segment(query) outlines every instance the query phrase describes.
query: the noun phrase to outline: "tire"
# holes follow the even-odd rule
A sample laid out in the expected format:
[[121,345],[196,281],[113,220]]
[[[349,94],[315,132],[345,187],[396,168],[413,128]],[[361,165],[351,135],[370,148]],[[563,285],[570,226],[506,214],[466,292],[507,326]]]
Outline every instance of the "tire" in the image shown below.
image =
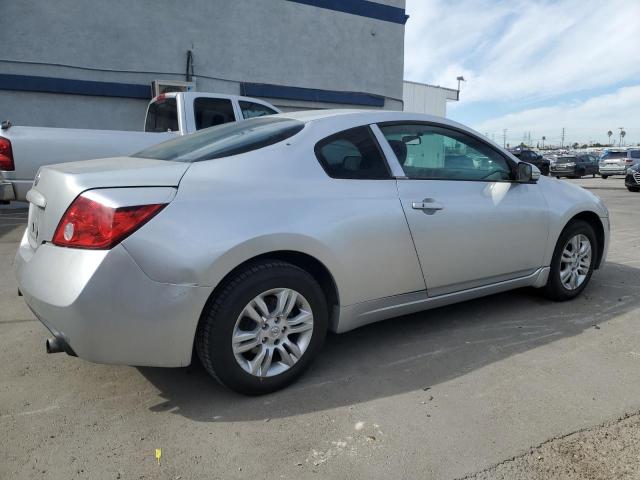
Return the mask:
[[[590,224],[581,220],[574,220],[567,225],[561,234],[557,242],[551,262],[549,276],[546,286],[544,288],[544,294],[549,298],[556,301],[564,301],[572,299],[579,295],[588,284],[594,269],[597,259],[598,246],[596,236],[594,231]],[[561,279],[561,269],[564,263],[565,270],[568,264],[562,261],[563,252],[568,246],[568,241],[579,235],[584,236],[590,244],[591,250],[591,256],[589,266],[585,276],[577,287],[572,289],[566,287]]]
[[606,179],[609,177],[606,175],[601,175],[602,179]]
[[627,189],[631,192],[639,192],[640,190],[640,188],[638,187],[627,187]]
[[[218,294],[210,299],[204,309],[196,335],[196,351],[205,369],[224,386],[237,392],[250,395],[266,394],[281,389],[295,381],[311,363],[321,349],[328,328],[328,307],[323,291],[310,274],[297,266],[278,260],[266,260],[259,263],[249,264],[235,273],[221,288]],[[256,298],[263,295],[264,305],[277,310],[275,294],[279,290],[293,291],[298,294],[296,302],[301,301],[305,309],[310,308],[312,326],[303,333],[284,334],[292,315],[303,315],[303,309],[294,304],[290,315],[285,318],[276,317],[270,318],[269,322],[279,323],[281,331],[271,338],[273,328],[277,325],[262,327],[246,315],[241,316]],[[233,334],[239,331],[243,332],[248,328],[255,332],[255,339],[249,340],[245,345],[257,343],[252,349],[242,353],[234,352]],[[260,373],[253,374],[243,368],[250,368],[249,360],[255,360],[266,350],[272,351],[266,376]],[[289,346],[310,333],[303,342],[303,347],[296,345],[301,355],[298,359]],[[283,350],[294,363],[289,366],[285,365],[284,357],[279,354]],[[255,361],[262,367],[267,362]],[[269,373],[273,367],[276,373]],[[260,311],[255,305],[254,312]],[[265,320],[265,315],[257,315]],[[246,328],[242,323],[251,325]],[[289,326],[291,330],[297,327]]]

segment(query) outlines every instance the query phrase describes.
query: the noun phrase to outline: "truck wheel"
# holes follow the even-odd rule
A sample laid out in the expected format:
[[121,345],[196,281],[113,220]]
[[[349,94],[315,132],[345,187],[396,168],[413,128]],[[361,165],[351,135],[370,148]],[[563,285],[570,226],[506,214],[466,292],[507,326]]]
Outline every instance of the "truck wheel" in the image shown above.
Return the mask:
[[309,273],[294,265],[277,260],[266,260],[259,263],[250,264],[241,269],[230,278],[215,297],[211,298],[203,312],[196,336],[196,350],[206,370],[223,385],[238,392],[251,395],[266,394],[285,387],[298,378],[311,363],[320,350],[326,334],[328,323],[328,308],[322,289]]
[[597,240],[593,229],[589,223],[581,220],[574,220],[567,225],[561,234],[556,245],[550,267],[549,277],[544,290],[545,295],[549,298],[556,301],[564,301],[574,298],[582,292],[590,280],[597,258]]

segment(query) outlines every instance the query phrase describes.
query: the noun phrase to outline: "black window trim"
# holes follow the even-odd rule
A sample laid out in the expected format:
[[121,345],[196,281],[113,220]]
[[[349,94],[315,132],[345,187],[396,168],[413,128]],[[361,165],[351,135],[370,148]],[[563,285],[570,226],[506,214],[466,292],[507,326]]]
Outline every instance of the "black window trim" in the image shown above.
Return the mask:
[[396,120],[395,121],[377,122],[376,125],[381,129],[386,126],[403,125],[419,125],[440,128],[438,129],[453,131],[470,137],[480,142],[492,151],[504,159],[509,167],[512,179],[506,180],[474,179],[422,178],[414,178],[406,176],[398,177],[394,178],[402,180],[456,181],[493,183],[497,182],[502,183],[518,183],[516,179],[517,167],[518,163],[486,141],[479,136],[454,126],[446,125],[434,122],[411,120],[408,121]]
[[[371,129],[370,124],[364,124],[348,128],[332,134],[317,141],[314,147],[314,152],[318,162],[325,172],[327,176],[335,180],[352,181],[380,181],[395,180],[387,159],[375,135]],[[360,129],[365,128],[368,134],[379,154],[382,160],[388,176],[384,178],[345,178],[333,176],[329,171],[322,158],[320,148],[331,141],[334,137],[338,137],[352,130]]]

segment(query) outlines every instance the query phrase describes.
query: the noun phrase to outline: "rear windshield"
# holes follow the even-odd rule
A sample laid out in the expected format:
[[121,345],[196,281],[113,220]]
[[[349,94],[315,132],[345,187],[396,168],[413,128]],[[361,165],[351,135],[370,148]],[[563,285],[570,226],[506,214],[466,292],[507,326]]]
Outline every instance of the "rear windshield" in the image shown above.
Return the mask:
[[556,161],[556,163],[567,163],[574,162],[574,164],[577,160],[577,158],[575,157],[558,157]]
[[157,100],[149,105],[145,125],[145,132],[157,132],[178,131],[179,127],[178,125],[177,106],[175,98],[166,98]]
[[607,152],[603,155],[602,159],[609,159],[626,158],[627,156],[627,152]]
[[198,131],[192,134],[169,140],[141,151],[132,156],[136,157],[187,162],[195,162],[240,154],[268,146],[284,140],[296,134],[304,127],[304,123],[292,119],[268,117],[259,117],[238,122],[220,125]]

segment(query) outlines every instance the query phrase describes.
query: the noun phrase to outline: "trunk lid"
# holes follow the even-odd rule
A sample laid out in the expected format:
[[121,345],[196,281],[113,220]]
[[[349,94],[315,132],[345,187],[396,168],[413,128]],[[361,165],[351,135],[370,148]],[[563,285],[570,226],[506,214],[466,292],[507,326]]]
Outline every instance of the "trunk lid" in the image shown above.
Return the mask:
[[42,167],[35,178],[33,186],[26,197],[29,203],[29,217],[27,227],[29,243],[34,249],[44,242],[50,241],[61,218],[69,206],[78,195],[87,190],[98,188],[139,187],[153,186],[158,187],[177,187],[182,177],[191,164],[186,163],[127,157],[117,157],[60,164]]

